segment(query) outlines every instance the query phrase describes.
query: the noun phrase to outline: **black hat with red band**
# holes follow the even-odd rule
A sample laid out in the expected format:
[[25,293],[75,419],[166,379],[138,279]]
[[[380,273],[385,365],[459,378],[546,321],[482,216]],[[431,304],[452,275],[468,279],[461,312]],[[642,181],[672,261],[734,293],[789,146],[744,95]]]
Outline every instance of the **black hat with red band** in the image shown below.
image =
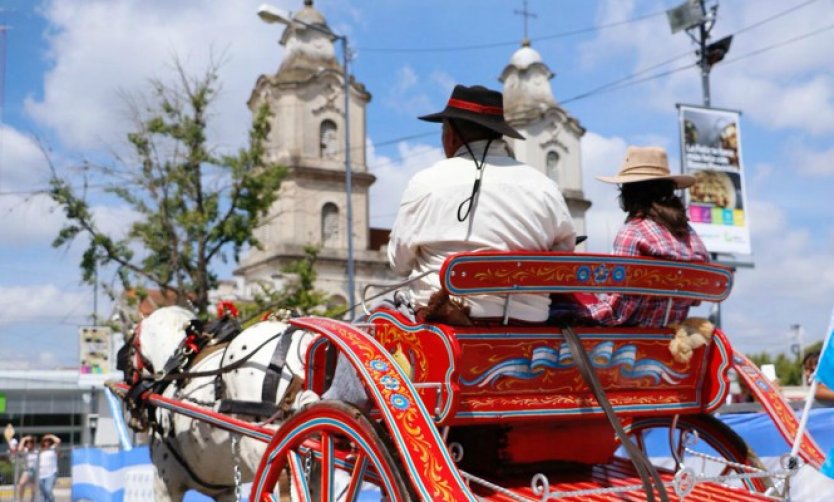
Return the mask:
[[431,122],[441,122],[445,119],[467,120],[507,136],[519,139],[526,139],[505,121],[503,113],[503,97],[501,93],[482,86],[470,86],[456,85],[445,109],[440,112],[422,116],[417,118]]

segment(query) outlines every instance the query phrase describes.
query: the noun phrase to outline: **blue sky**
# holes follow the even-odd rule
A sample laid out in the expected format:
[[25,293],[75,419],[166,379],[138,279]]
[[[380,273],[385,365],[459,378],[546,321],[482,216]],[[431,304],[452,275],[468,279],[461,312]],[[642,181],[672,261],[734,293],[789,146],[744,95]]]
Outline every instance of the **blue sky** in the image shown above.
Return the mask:
[[[281,60],[280,27],[262,23],[255,14],[260,1],[48,1],[6,0],[0,4],[0,24],[7,25],[3,127],[0,137],[0,311],[0,368],[74,366],[77,358],[76,330],[92,311],[92,288],[80,284],[79,246],[56,250],[49,246],[63,219],[45,196],[28,193],[45,187],[49,172],[40,148],[48,149],[56,166],[66,174],[83,159],[107,160],[111,152],[123,151],[127,121],[123,96],[148,91],[148,78],[170,79],[172,55],[178,55],[192,72],[204,69],[211,54],[223,54],[222,91],[211,136],[224,149],[241,144],[249,117],[245,102],[259,74],[275,72]],[[807,341],[823,337],[834,302],[834,200],[831,196],[834,171],[834,102],[832,0],[725,0],[719,8],[714,38],[738,32],[727,60],[712,70],[713,106],[742,110],[742,142],[755,268],[738,270],[734,293],[722,308],[725,330],[741,350],[787,350],[790,324],[803,324]],[[389,226],[407,177],[441,156],[437,127],[415,120],[416,115],[441,109],[454,82],[501,88],[497,78],[522,39],[522,19],[512,13],[522,1],[476,0],[332,0],[315,2],[335,31],[347,34],[357,53],[352,72],[374,95],[367,113],[370,170],[379,177],[370,201],[374,226]],[[529,8],[538,15],[528,26],[533,45],[556,75],[551,82],[555,97],[588,130],[583,140],[584,191],[594,204],[589,213],[589,251],[606,251],[622,219],[613,188],[593,180],[593,175],[615,173],[627,144],[658,144],[669,148],[674,167],[678,161],[676,103],[700,103],[700,77],[694,68],[580,99],[571,98],[664,61],[672,62],[640,75],[644,78],[694,62],[693,46],[684,34],[671,35],[663,12],[678,0],[530,0]],[[117,232],[130,213],[92,192],[101,224]],[[275,6],[298,11],[302,0],[275,0]],[[428,135],[401,141],[389,141],[424,133]],[[559,34],[595,27],[567,37]],[[485,45],[491,47],[461,50],[455,48]]]

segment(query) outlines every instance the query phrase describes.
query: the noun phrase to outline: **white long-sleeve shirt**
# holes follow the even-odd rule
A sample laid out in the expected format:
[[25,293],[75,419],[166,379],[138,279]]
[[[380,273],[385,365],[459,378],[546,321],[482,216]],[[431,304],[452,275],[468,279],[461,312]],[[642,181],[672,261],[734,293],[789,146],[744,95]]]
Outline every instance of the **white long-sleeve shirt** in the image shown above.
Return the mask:
[[[451,253],[481,250],[527,251],[574,250],[576,233],[568,208],[556,183],[537,170],[512,158],[504,140],[493,140],[487,153],[477,204],[464,222],[457,221],[459,205],[470,196],[477,171],[475,164],[465,147],[458,150],[454,157],[440,161],[412,177],[404,193],[391,234],[388,249],[389,260],[395,273],[414,277],[431,270],[439,270],[445,258]],[[508,315],[514,319],[540,323],[548,317],[549,299],[547,295],[519,294],[511,296]],[[471,317],[502,317],[505,297],[489,295],[467,297]],[[438,272],[434,272],[411,284],[412,296],[417,306],[425,306],[432,293],[440,289]],[[487,141],[478,141],[470,144],[477,161],[481,160]]]

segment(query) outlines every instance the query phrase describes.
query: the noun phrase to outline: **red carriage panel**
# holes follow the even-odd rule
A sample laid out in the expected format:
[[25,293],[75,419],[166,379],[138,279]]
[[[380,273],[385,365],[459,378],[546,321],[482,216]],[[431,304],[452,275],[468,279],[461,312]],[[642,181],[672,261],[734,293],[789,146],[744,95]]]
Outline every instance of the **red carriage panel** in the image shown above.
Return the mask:
[[428,409],[433,412],[436,423],[441,423],[454,416],[457,409],[458,375],[458,362],[460,358],[460,347],[453,335],[453,330],[447,326],[415,324],[408,322],[400,313],[384,310],[380,310],[372,315],[370,320],[374,325],[374,338],[387,349],[410,377],[420,396]]
[[[435,409],[440,401],[443,413],[436,414],[436,421],[458,425],[512,420],[517,421],[535,420],[545,417],[562,421],[583,417],[602,416],[602,411],[581,378],[563,336],[557,327],[454,327],[410,323],[397,313],[379,310],[370,317],[376,338],[388,349],[407,355],[409,365],[414,368],[414,380],[428,409]],[[689,363],[674,362],[668,347],[673,334],[670,329],[624,328],[578,328],[577,331],[615,410],[622,416],[634,416],[709,412],[721,405],[728,391],[726,370],[730,367],[731,350],[722,337],[716,337],[711,345],[697,349]],[[435,382],[441,390],[440,398],[419,385]]]
[[[533,328],[489,329],[459,328],[455,335],[462,349],[459,402],[455,423],[473,423],[498,419],[534,419],[546,416],[558,420],[571,420],[579,417],[602,416],[603,412],[583,381],[564,338],[557,328],[545,329]],[[728,391],[726,373],[730,364],[729,349],[722,339],[716,339],[713,344],[697,349],[689,363],[676,363],[669,351],[672,330],[639,328],[576,328],[577,332],[614,409],[622,417],[665,414],[700,413],[714,409],[722,403]]]
[[592,254],[513,252],[479,252],[455,254],[446,259],[440,273],[442,286],[451,294],[458,295],[531,293],[562,293],[575,292],[598,293],[617,293],[688,298],[696,300],[721,301],[728,296],[732,286],[732,270],[724,266],[695,262],[683,262],[655,259]]

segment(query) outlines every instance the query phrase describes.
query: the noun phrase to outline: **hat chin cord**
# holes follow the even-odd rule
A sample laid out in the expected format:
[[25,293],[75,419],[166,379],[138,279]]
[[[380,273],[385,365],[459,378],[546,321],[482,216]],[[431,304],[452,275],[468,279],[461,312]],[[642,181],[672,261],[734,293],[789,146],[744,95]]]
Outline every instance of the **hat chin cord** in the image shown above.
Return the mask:
[[[472,214],[477,203],[477,199],[480,191],[481,180],[483,175],[485,160],[493,139],[489,139],[484,150],[480,163],[478,162],[474,153],[470,146],[468,141],[463,140],[464,147],[466,148],[476,166],[477,173],[476,178],[473,184],[471,195],[458,206],[457,217],[458,221],[463,222]],[[463,138],[454,122],[450,120],[449,123],[457,136],[462,139]],[[470,219],[470,231],[472,221]],[[467,240],[468,238],[469,232],[467,232]],[[474,219],[474,214],[471,218]]]

